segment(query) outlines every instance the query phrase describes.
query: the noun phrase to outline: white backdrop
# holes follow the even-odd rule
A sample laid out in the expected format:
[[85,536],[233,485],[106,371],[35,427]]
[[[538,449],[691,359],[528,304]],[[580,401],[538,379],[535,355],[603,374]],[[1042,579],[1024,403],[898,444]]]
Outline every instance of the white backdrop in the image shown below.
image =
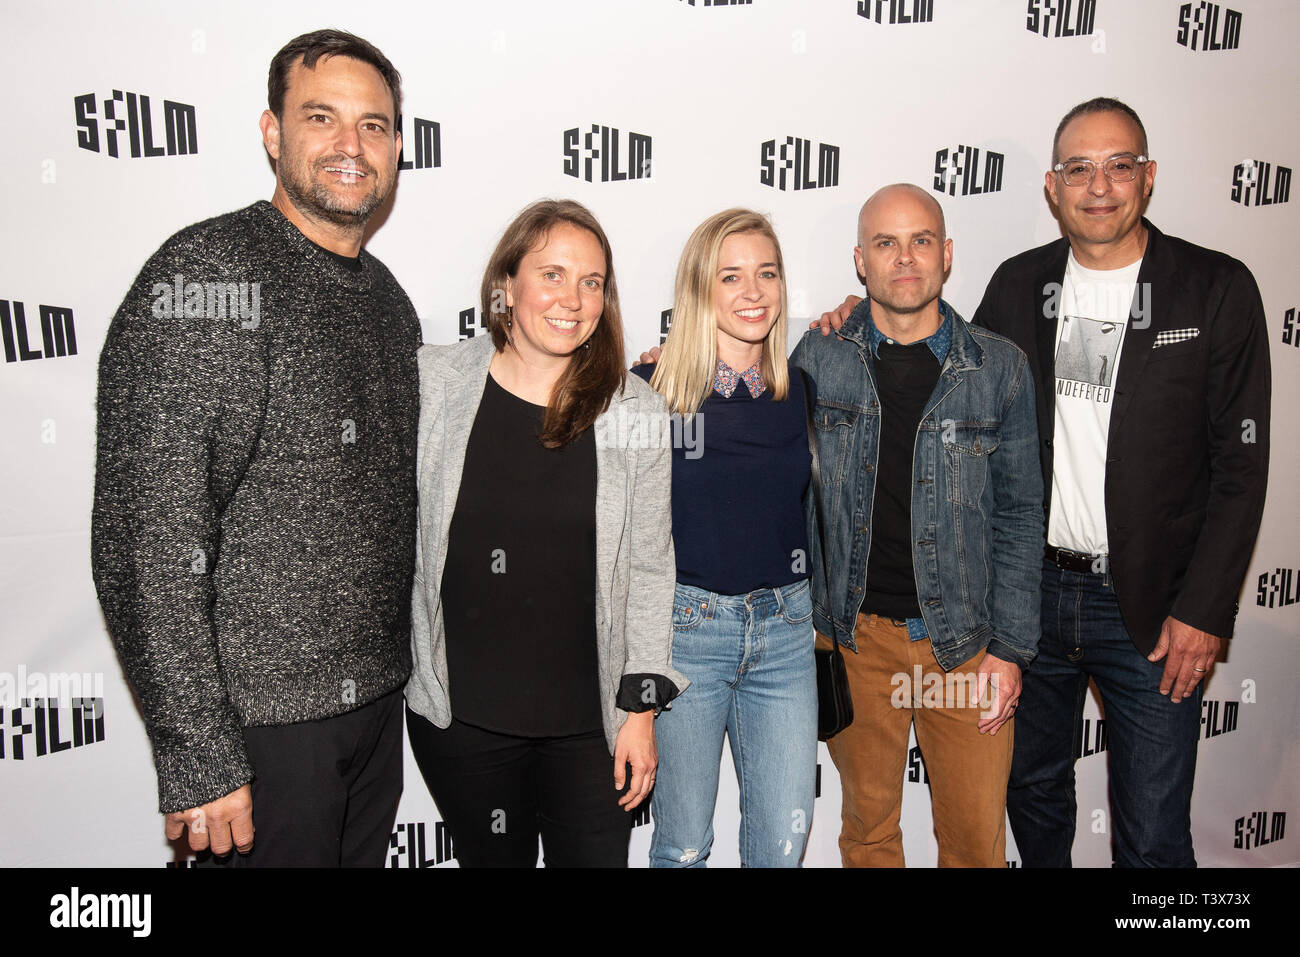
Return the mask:
[[[1072,104],[1095,95],[1118,95],[1143,116],[1160,170],[1149,215],[1165,232],[1232,253],[1252,268],[1264,296],[1274,363],[1273,463],[1266,516],[1242,597],[1237,637],[1209,683],[1192,816],[1198,857],[1203,866],[1300,864],[1297,838],[1285,829],[1300,792],[1296,694],[1300,546],[1296,542],[1296,417],[1300,335],[1290,330],[1300,298],[1290,241],[1297,231],[1295,205],[1280,200],[1300,155],[1294,62],[1300,7],[1291,0],[1180,3],[1176,0],[805,0],[604,0],[499,0],[493,3],[68,2],[44,6],[2,0],[0,78],[11,92],[0,239],[0,319],[5,335],[0,424],[0,688],[30,692],[45,674],[85,674],[87,687],[49,689],[49,702],[0,714],[0,865],[161,865],[174,857],[163,837],[144,727],[105,632],[88,570],[97,358],[110,318],[145,258],[177,228],[271,195],[274,180],[257,133],[270,57],[291,37],[326,25],[346,28],[378,44],[404,74],[406,161],[394,201],[368,244],[411,294],[429,342],[456,340],[496,237],[518,209],[539,196],[574,197],[591,207],[612,237],[631,357],[657,341],[680,247],[699,220],[729,205],[770,212],[783,244],[795,327],[859,289],[851,255],[857,207],[877,186],[904,179],[932,189],[939,150],[980,149],[974,182],[984,184],[991,152],[1001,154],[1001,189],[942,197],[956,257],[945,297],[969,317],[1000,260],[1060,235],[1041,187],[1056,121]],[[620,173],[627,173],[632,133],[650,137],[648,175],[589,182],[565,174],[565,130],[617,129]],[[391,865],[436,864],[447,850],[436,812],[410,755]],[[1076,865],[1110,865],[1105,757],[1081,757]],[[807,864],[838,867],[839,784],[825,749]],[[808,140],[814,165],[797,188],[762,183],[763,142],[789,138]],[[927,787],[906,784],[903,824],[909,864],[935,863]],[[132,156],[130,119],[109,156],[105,105],[115,94],[118,118],[147,95],[157,155]],[[737,790],[725,757],[712,864],[737,864]],[[196,147],[167,156],[165,100],[194,106]],[[76,351],[41,336],[41,306],[71,309]],[[90,94],[100,151],[79,147],[79,134],[77,98]],[[414,119],[437,123],[438,156],[414,156]],[[1232,201],[1234,166],[1255,160],[1251,203]],[[645,865],[651,824],[634,829],[631,862]],[[839,149],[836,183],[817,165],[822,143]],[[1095,750],[1098,707],[1089,700],[1086,752]],[[79,696],[103,701],[72,711]]]

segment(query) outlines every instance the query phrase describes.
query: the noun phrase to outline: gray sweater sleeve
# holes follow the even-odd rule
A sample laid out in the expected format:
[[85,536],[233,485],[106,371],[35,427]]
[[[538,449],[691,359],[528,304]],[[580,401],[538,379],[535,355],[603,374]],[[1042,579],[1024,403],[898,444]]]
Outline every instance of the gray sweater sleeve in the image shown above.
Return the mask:
[[185,318],[183,304],[173,297],[178,282],[240,281],[238,262],[210,263],[182,233],[168,241],[144,266],[112,321],[99,362],[97,456],[91,544],[93,577],[112,639],[141,705],[157,771],[160,808],[164,813],[195,807],[229,793],[252,779],[238,718],[227,695],[213,630],[213,573],[219,547],[218,522],[254,452],[266,401],[265,337],[238,318]]

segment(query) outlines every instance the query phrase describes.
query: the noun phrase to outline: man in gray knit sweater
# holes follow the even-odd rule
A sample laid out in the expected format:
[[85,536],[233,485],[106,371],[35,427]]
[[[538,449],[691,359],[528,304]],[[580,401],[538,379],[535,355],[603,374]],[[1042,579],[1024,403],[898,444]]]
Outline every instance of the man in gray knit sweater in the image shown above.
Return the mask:
[[277,172],[273,199],[188,227],[169,239],[146,263],[112,321],[99,362],[97,470],[92,528],[92,571],[108,627],[145,716],[169,839],[189,828],[189,846],[246,864],[382,865],[402,786],[401,690],[410,672],[409,613],[414,548],[418,319],[408,298],[386,268],[361,248],[365,223],[394,187],[399,150],[400,77],[382,53],[362,39],[337,31],[319,31],[293,40],[273,59],[261,131]]

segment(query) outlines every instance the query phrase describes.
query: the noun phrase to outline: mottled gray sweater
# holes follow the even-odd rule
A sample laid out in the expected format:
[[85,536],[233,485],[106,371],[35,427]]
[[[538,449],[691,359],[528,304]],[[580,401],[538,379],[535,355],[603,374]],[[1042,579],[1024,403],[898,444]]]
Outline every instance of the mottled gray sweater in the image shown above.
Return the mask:
[[290,724],[345,713],[403,685],[410,671],[409,624],[415,538],[414,460],[418,417],[418,319],[407,296],[383,264],[363,250],[360,271],[351,270],[308,240],[268,202],[189,226],[169,239],[146,263],[110,324],[99,365],[97,459],[91,550],[94,580],[112,639],[141,704],[157,770],[161,811],[170,812],[204,804],[252,780],[240,726]]

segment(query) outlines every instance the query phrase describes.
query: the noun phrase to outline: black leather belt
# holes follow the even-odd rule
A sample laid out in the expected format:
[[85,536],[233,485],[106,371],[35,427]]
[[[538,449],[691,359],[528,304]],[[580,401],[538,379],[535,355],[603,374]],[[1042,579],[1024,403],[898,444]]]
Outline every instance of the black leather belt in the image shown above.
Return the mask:
[[1105,556],[1094,556],[1048,545],[1045,549],[1045,559],[1064,569],[1080,573],[1103,574],[1106,569],[1106,563]]

